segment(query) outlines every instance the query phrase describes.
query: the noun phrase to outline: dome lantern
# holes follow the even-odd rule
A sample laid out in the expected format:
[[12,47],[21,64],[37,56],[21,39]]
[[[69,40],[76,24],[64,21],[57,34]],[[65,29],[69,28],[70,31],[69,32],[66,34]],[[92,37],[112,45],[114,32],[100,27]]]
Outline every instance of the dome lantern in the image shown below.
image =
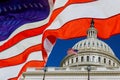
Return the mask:
[[90,28],[88,29],[87,34],[87,38],[97,38],[97,31],[94,27],[94,20],[92,18]]

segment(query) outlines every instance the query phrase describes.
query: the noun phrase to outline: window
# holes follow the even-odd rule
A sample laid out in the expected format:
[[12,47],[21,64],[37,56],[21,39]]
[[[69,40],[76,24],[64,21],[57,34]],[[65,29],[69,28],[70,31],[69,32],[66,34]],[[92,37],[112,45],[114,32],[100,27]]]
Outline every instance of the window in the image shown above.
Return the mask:
[[82,46],[82,43],[79,45]]
[[86,44],[86,42],[84,42],[84,47]]
[[95,56],[93,56],[92,59],[93,62],[95,62]]
[[93,41],[93,45],[94,47],[94,43]]
[[101,62],[101,57],[98,57],[98,62]]
[[97,46],[99,46],[99,43],[97,41]]
[[105,47],[106,49],[106,44]]
[[82,55],[81,60],[82,63],[84,59]]
[[87,56],[87,62],[89,62],[89,56]]
[[94,30],[93,33],[94,35]]
[[78,44],[76,47],[78,48]]
[[113,66],[115,66],[115,63],[113,63]]
[[104,58],[104,63],[106,63],[106,58]]
[[109,59],[109,65],[111,65],[111,61]]
[[71,63],[73,63],[73,59],[71,59]]
[[89,30],[89,38],[91,36],[91,32]]
[[78,57],[76,57],[76,62],[78,62]]
[[90,42],[88,42],[88,48],[90,46]]
[[68,66],[69,64],[69,59],[68,61]]

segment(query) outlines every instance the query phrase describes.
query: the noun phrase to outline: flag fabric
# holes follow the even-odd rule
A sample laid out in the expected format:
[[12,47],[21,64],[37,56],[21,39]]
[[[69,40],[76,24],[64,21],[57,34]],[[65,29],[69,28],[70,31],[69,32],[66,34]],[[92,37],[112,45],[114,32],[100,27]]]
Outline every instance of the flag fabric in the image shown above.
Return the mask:
[[41,26],[44,25],[48,22],[49,18],[49,14],[51,13],[53,2],[52,4],[52,0],[26,0],[25,2],[21,0],[9,0],[12,2],[2,3],[2,5],[0,1],[0,25],[1,23],[0,30],[0,80],[18,80],[19,76],[29,67],[44,67],[45,63],[44,59],[43,61],[43,56],[41,51],[42,49],[41,41],[42,33],[46,27],[47,26]]
[[119,0],[115,1],[111,0],[84,0],[80,1],[76,0],[58,0],[60,1],[56,1],[51,16],[50,20],[48,24],[49,27],[44,31],[42,39],[42,43],[45,50],[44,53],[46,52],[49,56],[49,54],[53,47],[57,38],[62,39],[69,39],[76,38],[84,36],[86,36],[86,32],[90,25],[91,18],[94,18],[95,24],[96,29],[97,27],[98,33],[98,37],[103,38],[105,39],[110,37],[111,35],[118,34],[120,33],[120,26],[119,22],[120,14],[119,16],[120,10],[120,8],[116,5],[119,5],[120,3],[120,1]]
[[71,49],[68,49],[67,53],[68,55],[75,54],[77,55],[78,50],[70,48]]
[[[119,15],[120,11],[119,3],[120,5],[120,0],[53,0],[53,3],[51,2],[52,0],[48,0],[50,4],[53,4],[51,11],[48,17],[45,19],[38,22],[27,24],[25,24],[12,30],[12,32],[6,37],[1,37],[0,46],[0,72],[4,72],[0,74],[0,79],[5,80],[18,80],[18,77],[29,67],[41,67],[45,66],[45,64],[51,52],[52,48],[53,48],[57,38],[64,39],[69,39],[81,37],[86,35],[87,30],[90,25],[91,18],[94,18],[95,24],[96,29],[97,27],[98,33],[98,37],[103,38],[108,38],[112,35],[120,33],[120,13]],[[0,34],[4,33],[1,31],[5,30],[2,28],[3,30],[1,30]],[[11,73],[11,74],[8,73],[12,72]],[[6,34],[2,35],[3,36]]]

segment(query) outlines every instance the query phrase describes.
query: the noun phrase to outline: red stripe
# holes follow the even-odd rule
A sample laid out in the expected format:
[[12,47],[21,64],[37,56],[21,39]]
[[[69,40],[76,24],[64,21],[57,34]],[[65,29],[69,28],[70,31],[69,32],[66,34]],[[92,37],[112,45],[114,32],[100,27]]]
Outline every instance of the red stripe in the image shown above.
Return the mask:
[[42,26],[38,28],[26,30],[19,33],[12,38],[2,45],[0,47],[0,52],[1,52],[13,46],[22,40],[26,39],[27,38],[36,36],[42,34],[45,29],[47,26],[48,25],[43,25],[45,26]]
[[[49,21],[47,25],[49,28],[50,25],[59,14],[68,6],[72,4],[78,3],[76,4],[81,3],[85,3],[95,1],[97,0],[81,0],[83,1],[77,0],[69,0],[65,5],[57,9],[56,9],[53,11]],[[51,33],[51,37],[49,34],[48,38],[49,39],[51,42],[53,45],[55,43],[57,35],[56,38],[54,35],[53,37]],[[45,54],[44,59],[47,60],[47,51],[46,53],[45,49],[42,51],[43,53],[44,56]],[[43,36],[42,43],[44,43],[45,37],[46,36]],[[51,39],[50,40],[49,38],[53,38]],[[56,34],[55,32],[54,34]],[[43,45],[43,47],[44,47],[44,46]]]
[[[66,3],[72,4],[73,3],[84,3],[94,1],[96,0],[70,0]],[[53,2],[54,4],[56,0],[53,0]]]
[[95,1],[97,0],[81,0],[83,1],[79,0],[69,0],[65,5],[61,7],[56,9],[53,11],[49,22],[48,25],[49,26],[53,21],[60,13],[61,12],[68,6],[72,4],[85,3]]
[[86,3],[96,1],[98,0],[69,0],[67,3],[67,5],[80,3]]
[[27,63],[22,67],[22,68],[19,73],[18,76],[14,77],[16,78],[7,79],[10,80],[18,80],[19,76],[24,72],[25,72],[27,68],[32,67],[36,68],[35,67],[43,68],[45,66],[45,62],[43,61],[31,61]]
[[85,3],[95,1],[97,0],[81,0],[83,1],[77,0],[69,0],[66,5],[54,10],[52,13],[52,14],[47,26],[49,27],[50,25],[57,16],[68,6],[72,4],[79,3],[83,3],[84,2]]
[[[62,26],[61,27],[61,28],[54,30],[47,30],[44,34],[44,39],[50,36],[56,37],[62,39],[66,39],[75,38],[83,36],[87,35],[86,34],[86,32],[88,28],[90,25],[90,21],[92,20],[87,18],[85,19],[79,19],[73,20],[68,22]],[[98,36],[101,38],[108,38],[112,35],[120,33],[120,22],[119,18],[120,20],[120,15],[117,15],[110,18],[104,19],[94,19],[95,23],[95,27],[97,28],[98,32]]]
[[[0,52],[4,50],[9,48],[10,47],[11,47],[22,40],[26,38],[38,35],[42,33],[45,28],[49,26],[60,12],[69,5],[71,4],[78,3],[78,0],[69,0],[69,2],[64,6],[60,8],[55,10],[54,12],[53,10],[53,13],[48,24],[44,25],[44,26],[43,30],[40,29],[35,31],[34,34],[33,32],[35,29],[29,31],[29,30],[24,31],[18,34],[11,39],[6,43],[4,45],[0,46]],[[19,55],[21,55],[20,59],[18,54],[18,56],[14,56],[17,57],[18,57],[18,62],[16,63],[13,61],[17,61],[14,57],[13,57],[8,59],[11,61],[7,64],[4,64],[4,68],[6,66],[15,65],[25,62],[25,60],[26,60],[28,56],[32,51],[39,50],[39,48],[37,49],[36,47],[35,50],[31,48],[30,50],[28,47],[28,49],[24,51],[24,52]],[[43,39],[44,42],[45,38],[48,38],[53,45],[55,41],[57,36],[61,38],[65,37],[61,35],[63,35],[64,34],[60,34],[59,33],[63,32],[61,33],[64,33],[64,31],[62,32],[62,29],[60,29],[61,32],[59,32],[59,30],[57,31],[52,30],[54,31],[46,31],[45,35]],[[38,66],[37,62],[35,65],[35,62],[33,62],[34,64],[34,66],[33,65],[33,64],[30,64],[29,63],[25,65],[21,71],[20,71],[19,75],[15,78],[9,79],[10,80],[17,80],[17,79],[22,72],[23,74],[23,70],[24,72],[26,68],[31,66],[35,67],[36,66]],[[41,50],[43,51],[43,58],[46,59],[47,59],[47,55],[45,50]],[[45,64],[45,62],[42,63],[44,64],[41,64],[39,63],[40,66],[44,66]],[[83,0],[86,2],[92,1],[94,0]],[[20,60],[24,57],[23,56],[25,57],[22,61],[19,61],[19,60]],[[21,35],[23,34],[28,34],[25,36]],[[58,33],[58,34],[56,34],[54,33]],[[51,33],[53,34],[48,34]],[[42,46],[41,49],[43,46],[42,44]],[[32,32],[33,34],[31,34]],[[66,32],[65,34],[67,34]],[[81,1],[80,2],[81,4]],[[83,4],[83,1],[82,2]]]
[[[86,19],[84,18],[85,19],[79,18],[81,19],[72,20],[68,22],[62,26],[58,29],[54,30],[47,30],[44,32],[43,37],[42,43],[44,43],[44,41],[46,38],[50,38],[48,39],[52,42],[50,43],[54,43],[56,40],[56,38],[63,39],[67,39],[78,38],[84,36],[86,36],[86,32],[90,25],[91,19],[87,18]],[[105,39],[109,38],[111,35],[119,34],[120,32],[120,22],[119,18],[120,20],[120,15],[118,15],[105,19],[94,19],[95,23],[95,27],[97,28],[98,32],[98,37]],[[44,48],[43,54],[45,55],[45,60],[47,60],[47,53]]]
[[[39,44],[34,46],[33,46],[27,49],[23,52],[16,56],[6,59],[4,59],[0,60],[0,67],[3,68],[1,67],[6,67],[20,64],[25,62],[30,54],[33,52],[42,50],[42,48],[41,44]],[[43,54],[43,56],[44,56],[44,55]]]
[[53,3],[55,3],[55,0],[53,0]]
[[52,36],[48,36],[47,38],[53,45],[56,41],[56,37]]

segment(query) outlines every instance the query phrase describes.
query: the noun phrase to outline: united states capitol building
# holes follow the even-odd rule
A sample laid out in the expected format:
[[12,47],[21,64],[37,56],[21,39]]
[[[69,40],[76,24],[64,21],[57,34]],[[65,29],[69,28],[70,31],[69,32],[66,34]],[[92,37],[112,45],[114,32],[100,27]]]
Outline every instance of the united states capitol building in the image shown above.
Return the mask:
[[71,53],[66,56],[65,57],[61,62],[60,67],[49,67],[42,69],[28,68],[28,70],[22,74],[21,80],[120,80],[120,62],[118,58],[116,57],[114,52],[113,51],[106,43],[102,41],[97,38],[97,30],[95,29],[93,20],[92,19],[90,27],[87,31],[87,38],[75,44],[72,48],[74,50],[79,50],[76,53],[78,54]]

